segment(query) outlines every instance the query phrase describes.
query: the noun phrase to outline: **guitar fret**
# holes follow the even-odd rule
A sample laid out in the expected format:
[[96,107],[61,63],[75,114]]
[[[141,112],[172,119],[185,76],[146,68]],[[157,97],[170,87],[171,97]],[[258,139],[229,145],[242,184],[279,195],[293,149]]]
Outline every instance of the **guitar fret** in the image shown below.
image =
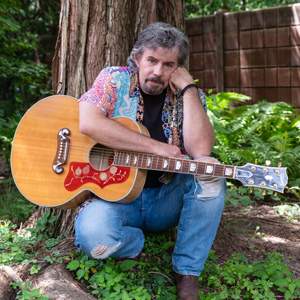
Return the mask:
[[197,163],[194,161],[190,161],[189,168],[189,173],[191,174],[195,174],[197,170]]
[[141,154],[142,158],[141,159],[141,163],[140,168],[143,168],[144,169],[146,165],[145,162],[145,154]]
[[161,170],[161,166],[160,168],[161,163],[161,159],[162,158],[158,157],[156,159],[156,168],[154,169],[159,170]]
[[129,164],[130,166],[130,160],[131,158],[129,153],[126,153],[125,157],[123,158],[125,159],[124,164],[128,166]]
[[205,173],[205,166],[206,164],[202,162],[198,162],[197,173],[199,175],[204,175]]
[[175,170],[175,165],[176,159],[172,158],[169,158],[169,163],[170,161],[169,168],[169,172],[174,172]]
[[185,173],[189,173],[189,161],[184,160],[183,162],[182,160],[183,165],[182,163],[182,172]]
[[115,163],[116,165],[120,164],[124,164],[122,163],[122,159],[123,153],[121,152],[116,152],[115,159]]
[[147,168],[149,168],[150,169],[152,165],[153,160],[154,159],[149,156],[147,156],[147,163],[146,164]]
[[183,165],[181,160],[176,160],[175,165],[175,170],[179,172],[182,171],[182,165]]
[[210,164],[207,164],[206,162],[205,171],[205,175],[213,175],[214,173],[214,165]]
[[159,159],[158,157],[157,164],[157,170],[162,170],[162,157],[160,157]]
[[169,162],[167,158],[163,158],[162,161],[162,169],[165,170],[169,170]]
[[126,165],[129,166],[133,167],[133,157],[132,153],[127,153],[126,161]]
[[231,166],[224,166],[224,172],[223,177],[230,178],[234,178],[235,174],[235,167]]
[[224,166],[220,164],[216,164],[215,167],[215,175],[219,177],[224,177],[224,174],[225,170]]
[[137,158],[138,158],[137,162],[137,166],[138,168],[142,168],[143,164],[143,154],[137,154]]

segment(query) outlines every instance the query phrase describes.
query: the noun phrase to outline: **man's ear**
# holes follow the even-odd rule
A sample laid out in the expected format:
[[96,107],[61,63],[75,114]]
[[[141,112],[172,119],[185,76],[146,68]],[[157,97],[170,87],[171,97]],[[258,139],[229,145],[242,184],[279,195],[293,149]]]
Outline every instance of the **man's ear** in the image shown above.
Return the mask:
[[140,55],[136,53],[134,53],[134,57],[137,67],[140,68]]

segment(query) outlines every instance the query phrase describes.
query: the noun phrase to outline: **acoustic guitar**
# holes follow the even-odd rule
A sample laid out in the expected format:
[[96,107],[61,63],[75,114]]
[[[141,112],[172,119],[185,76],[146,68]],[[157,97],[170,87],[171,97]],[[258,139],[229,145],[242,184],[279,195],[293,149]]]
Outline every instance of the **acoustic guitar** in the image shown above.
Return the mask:
[[[248,163],[244,166],[239,167],[227,165],[200,162],[184,159],[161,157],[150,154],[116,150],[108,148],[96,142],[87,136],[79,132],[79,105],[75,98],[57,95],[45,98],[34,105],[26,112],[19,124],[14,137],[11,155],[11,169],[16,185],[25,198],[38,205],[63,209],[76,207],[93,193],[104,200],[123,203],[133,201],[142,191],[145,181],[147,170],[153,170],[228,178],[240,180],[245,186],[258,187],[283,192],[287,182],[286,168],[262,166]],[[149,135],[145,127],[128,118],[121,117],[113,119],[124,126],[141,134]]]

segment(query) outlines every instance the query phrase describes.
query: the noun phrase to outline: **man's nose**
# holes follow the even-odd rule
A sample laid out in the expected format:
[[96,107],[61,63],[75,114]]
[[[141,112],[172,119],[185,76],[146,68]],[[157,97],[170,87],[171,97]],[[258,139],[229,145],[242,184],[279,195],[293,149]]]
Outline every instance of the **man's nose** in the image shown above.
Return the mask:
[[161,77],[163,72],[163,69],[161,64],[156,64],[154,68],[154,75],[158,77]]

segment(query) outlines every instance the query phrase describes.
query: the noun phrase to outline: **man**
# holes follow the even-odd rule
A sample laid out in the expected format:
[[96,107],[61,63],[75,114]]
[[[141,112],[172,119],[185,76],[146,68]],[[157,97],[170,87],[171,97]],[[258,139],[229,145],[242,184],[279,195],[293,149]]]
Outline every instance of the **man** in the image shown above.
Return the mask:
[[[154,154],[165,157],[182,158],[183,153],[192,159],[215,163],[214,159],[208,157],[214,144],[214,133],[203,105],[203,94],[197,87],[188,71],[183,67],[188,54],[188,42],[186,36],[181,32],[167,24],[154,22],[143,30],[128,59],[129,67],[113,67],[102,70],[91,89],[79,99],[80,113],[80,131],[101,144],[110,148]],[[136,257],[142,250],[144,242],[143,229],[150,231],[166,230],[178,225],[177,239],[172,258],[178,290],[178,298],[183,299],[199,299],[199,287],[197,278],[200,274],[214,239],[223,209],[226,185],[224,180],[210,177],[197,177],[193,175],[179,174],[172,178],[157,171],[148,171],[145,187],[135,201],[126,204],[112,203],[93,197],[83,204],[75,222],[76,246],[94,259],[104,259],[108,257]],[[145,125],[149,130],[151,138],[131,130],[110,118],[125,116]]]

